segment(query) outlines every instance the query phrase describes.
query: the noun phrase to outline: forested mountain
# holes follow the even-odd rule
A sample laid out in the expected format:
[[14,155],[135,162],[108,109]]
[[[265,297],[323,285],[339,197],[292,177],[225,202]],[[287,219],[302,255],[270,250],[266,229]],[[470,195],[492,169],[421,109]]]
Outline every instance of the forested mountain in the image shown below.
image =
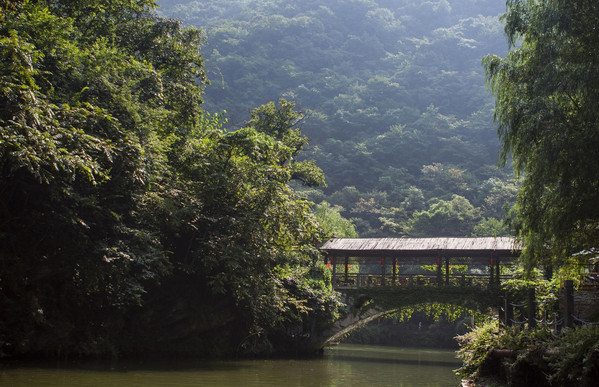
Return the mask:
[[505,204],[513,200],[516,189],[510,173],[497,169],[498,143],[492,120],[492,98],[485,88],[481,58],[490,53],[503,55],[507,48],[499,15],[505,11],[505,2],[498,0],[421,1],[417,0],[329,0],[325,1],[259,0],[217,1],[161,0],[159,13],[205,29],[207,36],[204,55],[210,85],[206,87],[205,108],[216,113],[225,110],[232,129],[243,125],[251,107],[282,98],[293,101],[306,113],[302,130],[310,139],[310,147],[303,157],[312,158],[325,171],[328,187],[323,190],[297,188],[315,202],[327,201],[353,220],[361,236],[383,236],[494,235],[506,232],[499,220],[503,218]]

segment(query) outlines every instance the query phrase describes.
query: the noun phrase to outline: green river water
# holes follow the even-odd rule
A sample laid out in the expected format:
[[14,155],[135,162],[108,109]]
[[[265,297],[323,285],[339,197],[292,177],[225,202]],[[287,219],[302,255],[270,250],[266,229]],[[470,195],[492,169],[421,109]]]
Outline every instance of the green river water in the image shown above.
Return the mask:
[[312,359],[290,359],[203,361],[163,361],[159,363],[139,362],[77,366],[60,364],[50,365],[35,365],[0,364],[0,387],[94,387],[98,386],[115,387],[159,387],[165,386],[183,387],[200,386],[231,387],[275,386],[290,387],[301,386],[346,387],[350,386],[449,387],[460,387],[460,380],[451,372],[460,365],[453,350],[420,349],[354,345],[340,345],[326,350],[323,357]]

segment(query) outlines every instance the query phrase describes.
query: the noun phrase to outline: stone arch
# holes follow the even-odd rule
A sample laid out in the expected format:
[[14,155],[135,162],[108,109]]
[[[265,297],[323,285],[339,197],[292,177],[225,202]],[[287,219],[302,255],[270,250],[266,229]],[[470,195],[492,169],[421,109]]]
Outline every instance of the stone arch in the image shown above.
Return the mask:
[[477,287],[450,287],[441,286],[437,287],[423,287],[393,288],[389,287],[349,289],[343,291],[348,307],[348,312],[344,317],[335,322],[327,329],[321,332],[312,339],[314,349],[320,350],[329,344],[339,340],[352,331],[365,325],[377,319],[398,312],[401,308],[431,303],[439,303],[459,306],[485,313],[490,307],[498,307],[502,299],[499,288],[482,289]]

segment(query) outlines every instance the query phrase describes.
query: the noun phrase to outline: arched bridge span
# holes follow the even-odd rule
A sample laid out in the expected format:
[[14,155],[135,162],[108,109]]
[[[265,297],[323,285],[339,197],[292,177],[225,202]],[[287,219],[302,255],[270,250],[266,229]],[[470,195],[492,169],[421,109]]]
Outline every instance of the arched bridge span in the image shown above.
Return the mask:
[[415,286],[391,287],[352,288],[340,289],[347,302],[347,311],[346,315],[313,338],[315,348],[320,349],[339,340],[352,331],[365,325],[374,320],[396,313],[403,308],[427,304],[448,304],[483,313],[487,312],[490,308],[495,308],[501,305],[502,301],[501,288],[494,286],[489,287],[469,286],[462,287],[452,286],[431,286],[413,285]]

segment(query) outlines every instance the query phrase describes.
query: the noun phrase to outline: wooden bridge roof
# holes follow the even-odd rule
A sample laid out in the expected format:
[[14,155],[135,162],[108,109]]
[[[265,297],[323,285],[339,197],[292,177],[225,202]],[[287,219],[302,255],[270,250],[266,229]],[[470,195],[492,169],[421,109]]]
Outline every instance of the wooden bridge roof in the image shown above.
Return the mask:
[[332,238],[321,245],[320,249],[329,255],[334,256],[369,257],[413,257],[433,257],[506,258],[514,258],[520,254],[521,246],[514,238],[508,237],[452,238],[448,237],[440,238]]

